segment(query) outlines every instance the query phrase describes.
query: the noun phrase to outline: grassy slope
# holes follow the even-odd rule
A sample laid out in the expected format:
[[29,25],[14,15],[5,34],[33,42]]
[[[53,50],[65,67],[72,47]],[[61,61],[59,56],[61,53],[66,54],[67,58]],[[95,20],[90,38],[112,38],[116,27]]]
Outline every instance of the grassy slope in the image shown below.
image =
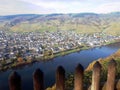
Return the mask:
[[[44,25],[39,23],[33,24],[24,23],[26,24],[22,24],[14,26],[11,28],[11,31],[16,32],[25,32],[38,31],[42,32],[47,30],[51,31],[55,31],[60,29],[61,30],[73,30],[78,33],[92,33],[97,32],[101,32],[103,31],[94,26],[84,25],[77,25],[77,26],[74,24],[66,24],[56,27],[58,26],[52,25],[54,26],[45,24]],[[110,27],[104,30],[105,33],[116,35],[120,35],[120,23],[113,23]]]
[[[61,30],[74,30],[78,33],[91,33],[96,32],[100,32],[102,31],[97,28],[97,27],[90,25],[92,26],[88,25],[83,25],[81,24],[77,25],[74,23],[75,24],[68,23],[64,23],[60,25],[59,22],[60,21],[54,22],[55,21],[51,21],[47,22],[45,22],[41,24],[42,23],[31,23],[33,24],[26,23],[22,23],[12,27],[11,30],[11,31],[16,32],[26,32],[35,31],[36,30],[41,32],[47,30],[51,31],[55,31],[60,29]],[[51,24],[49,25],[48,23],[49,23]]]
[[120,35],[120,22],[114,23],[116,22],[112,22],[110,27],[106,29],[106,32],[111,33],[109,34]]

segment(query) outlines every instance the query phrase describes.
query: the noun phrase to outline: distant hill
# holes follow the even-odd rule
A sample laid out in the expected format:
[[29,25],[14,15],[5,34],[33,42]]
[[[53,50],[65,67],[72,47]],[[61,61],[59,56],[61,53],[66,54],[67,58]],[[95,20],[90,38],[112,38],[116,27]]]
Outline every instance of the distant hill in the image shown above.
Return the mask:
[[63,30],[73,30],[78,33],[87,33],[100,32],[104,32],[110,34],[120,35],[120,12],[112,12],[114,13],[104,14],[86,13],[80,13],[62,14],[43,14],[45,15],[29,14],[14,15],[4,16],[0,16],[0,30],[6,30],[14,32],[25,32],[34,31],[38,31],[42,32],[46,30],[50,31]]

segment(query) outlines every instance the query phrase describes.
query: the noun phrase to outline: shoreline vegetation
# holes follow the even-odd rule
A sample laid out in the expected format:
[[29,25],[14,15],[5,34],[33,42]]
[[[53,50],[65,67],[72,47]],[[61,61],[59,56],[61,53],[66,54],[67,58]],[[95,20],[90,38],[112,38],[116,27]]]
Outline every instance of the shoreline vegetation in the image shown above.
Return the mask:
[[13,69],[11,68],[15,69],[13,68],[18,68],[25,65],[31,64],[35,62],[46,61],[51,60],[57,57],[67,55],[75,52],[79,52],[80,51],[89,49],[99,47],[108,45],[116,43],[119,43],[119,39],[118,41],[109,42],[104,44],[104,45],[93,47],[87,46],[85,45],[81,47],[77,47],[67,50],[62,51],[51,55],[45,55],[40,58],[29,58],[25,60],[22,59],[24,58],[18,57],[16,61],[16,59],[14,60],[13,58],[12,63],[8,64],[5,64],[5,62],[2,62],[4,65],[0,67],[0,71],[5,71],[9,69]]

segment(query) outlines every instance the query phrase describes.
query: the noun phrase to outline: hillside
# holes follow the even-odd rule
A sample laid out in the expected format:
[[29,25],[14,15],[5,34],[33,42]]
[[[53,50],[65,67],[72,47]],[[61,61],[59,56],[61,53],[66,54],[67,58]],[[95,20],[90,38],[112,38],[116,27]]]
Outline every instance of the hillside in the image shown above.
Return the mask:
[[86,13],[68,14],[56,14],[42,15],[30,14],[16,15],[4,16],[0,16],[0,30],[5,30],[15,32],[24,32],[35,31],[39,31],[41,32],[46,30],[50,31],[61,30],[73,30],[77,32],[78,33],[87,33],[100,32],[104,32],[109,34],[120,35],[120,12],[113,12],[115,13],[104,14]]

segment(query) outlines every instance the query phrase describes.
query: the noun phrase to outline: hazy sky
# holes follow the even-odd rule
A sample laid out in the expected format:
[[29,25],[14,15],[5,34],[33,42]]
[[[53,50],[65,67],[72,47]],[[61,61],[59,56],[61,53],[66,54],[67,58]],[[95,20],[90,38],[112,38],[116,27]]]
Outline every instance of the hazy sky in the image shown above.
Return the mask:
[[4,15],[19,14],[42,14],[59,13],[75,13],[88,12],[103,13],[107,13],[116,11],[120,11],[120,0],[0,0],[0,15]]

